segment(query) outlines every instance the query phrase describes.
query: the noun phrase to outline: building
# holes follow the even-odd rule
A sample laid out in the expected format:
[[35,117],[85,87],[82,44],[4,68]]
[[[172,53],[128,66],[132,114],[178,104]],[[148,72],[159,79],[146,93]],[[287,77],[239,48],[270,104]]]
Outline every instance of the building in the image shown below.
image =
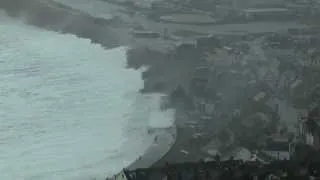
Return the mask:
[[266,142],[265,147],[260,152],[268,156],[274,160],[290,160],[290,159],[294,152],[294,144],[290,139],[289,137],[282,137],[278,136],[280,137],[272,137]]
[[307,117],[301,117],[301,121],[299,125],[299,133],[303,140],[305,144],[306,144],[312,147],[316,150],[320,150],[320,107],[318,106],[316,106],[309,112]]

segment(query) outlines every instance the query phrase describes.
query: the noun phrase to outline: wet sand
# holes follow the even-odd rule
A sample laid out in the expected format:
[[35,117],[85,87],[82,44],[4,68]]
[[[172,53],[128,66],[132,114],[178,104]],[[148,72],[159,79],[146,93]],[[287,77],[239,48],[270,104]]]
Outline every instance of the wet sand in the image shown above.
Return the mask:
[[175,143],[176,139],[177,132],[176,131],[176,127],[173,127],[169,129],[158,129],[153,135],[153,137],[157,137],[156,138],[149,148],[145,151],[143,155],[139,157],[131,164],[126,169],[133,170],[140,168],[146,168],[150,167],[155,163],[161,159],[171,148],[174,143]]
[[194,127],[188,127],[187,122],[190,121],[194,121],[187,115],[187,111],[179,107],[176,112],[175,125],[176,126],[169,130],[162,130],[157,133],[158,137],[158,143],[150,146],[146,151],[143,156],[140,157],[130,165],[128,167],[129,170],[133,170],[138,168],[159,167],[163,167],[167,163],[175,163],[192,162],[196,162],[206,158],[208,156],[201,151],[202,144],[206,144],[208,140],[204,140],[202,143],[194,139],[193,135],[197,133],[197,131],[201,131],[201,128]]
[[172,163],[194,162],[196,162],[206,157],[201,151],[201,147],[197,143],[193,143],[194,137],[193,139],[193,135],[196,133],[196,129],[192,127],[188,127],[185,125],[189,118],[184,110],[180,109],[178,112],[176,120],[177,128],[177,135],[176,140],[172,147],[171,148],[165,155],[152,165],[152,166],[157,167],[163,166],[167,163],[171,164]]

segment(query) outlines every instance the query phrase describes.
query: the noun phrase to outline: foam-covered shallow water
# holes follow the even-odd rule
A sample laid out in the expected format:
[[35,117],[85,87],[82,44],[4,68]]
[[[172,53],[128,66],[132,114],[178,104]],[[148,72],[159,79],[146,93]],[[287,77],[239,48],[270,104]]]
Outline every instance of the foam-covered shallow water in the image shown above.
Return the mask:
[[143,84],[140,71],[125,68],[126,62],[126,47],[106,50],[99,45],[93,44],[88,39],[81,39],[73,35],[59,34],[23,24],[21,21],[13,20],[0,12],[0,139],[0,179],[7,180],[86,180],[95,178],[99,180],[118,171],[129,164],[144,152],[154,138],[147,134],[148,126],[156,127],[167,127],[172,125],[173,116],[172,111],[160,112],[159,107],[160,95],[151,95],[145,96],[138,93]]

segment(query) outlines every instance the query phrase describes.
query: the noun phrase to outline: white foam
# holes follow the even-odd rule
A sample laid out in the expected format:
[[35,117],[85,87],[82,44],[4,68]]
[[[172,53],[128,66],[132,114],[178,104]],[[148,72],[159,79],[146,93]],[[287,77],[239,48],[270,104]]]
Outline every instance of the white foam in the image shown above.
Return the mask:
[[[125,69],[126,57],[126,46],[107,51],[98,45],[91,44],[89,40],[81,39],[72,35],[63,35],[25,25],[21,22],[13,20],[0,13],[0,145],[0,179],[9,180],[74,180],[95,178],[102,179],[107,175],[117,172],[135,159],[150,145],[152,138],[147,136],[149,117],[153,123],[158,119],[165,118],[172,119],[168,113],[159,113],[156,105],[159,98],[151,96],[144,97],[138,93],[143,84],[140,71]],[[161,125],[169,123],[163,120]]]
[[167,97],[165,95],[156,93],[154,93],[149,95],[150,103],[149,110],[150,114],[149,121],[149,128],[170,128],[174,126],[174,118],[175,110],[173,109],[165,109],[161,110],[161,103],[158,102],[163,102],[163,98],[164,99]]

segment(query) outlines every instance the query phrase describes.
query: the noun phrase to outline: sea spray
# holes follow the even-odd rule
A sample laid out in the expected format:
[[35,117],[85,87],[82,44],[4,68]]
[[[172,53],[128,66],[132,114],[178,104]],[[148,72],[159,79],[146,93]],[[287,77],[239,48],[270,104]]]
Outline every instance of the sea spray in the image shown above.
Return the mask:
[[[15,180],[19,179],[30,180],[51,180],[62,179],[66,180],[95,178],[101,179],[118,171],[132,162],[151,144],[151,138],[146,134],[151,119],[162,119],[168,116],[154,115],[156,111],[161,111],[155,105],[157,100],[138,93],[143,86],[140,70],[126,69],[126,47],[122,47],[106,50],[98,44],[93,44],[87,39],[81,39],[73,35],[63,35],[26,25],[21,21],[13,20],[1,13],[0,36],[0,96],[2,101],[0,105],[0,179]],[[130,131],[130,126],[133,122],[135,130]]]

